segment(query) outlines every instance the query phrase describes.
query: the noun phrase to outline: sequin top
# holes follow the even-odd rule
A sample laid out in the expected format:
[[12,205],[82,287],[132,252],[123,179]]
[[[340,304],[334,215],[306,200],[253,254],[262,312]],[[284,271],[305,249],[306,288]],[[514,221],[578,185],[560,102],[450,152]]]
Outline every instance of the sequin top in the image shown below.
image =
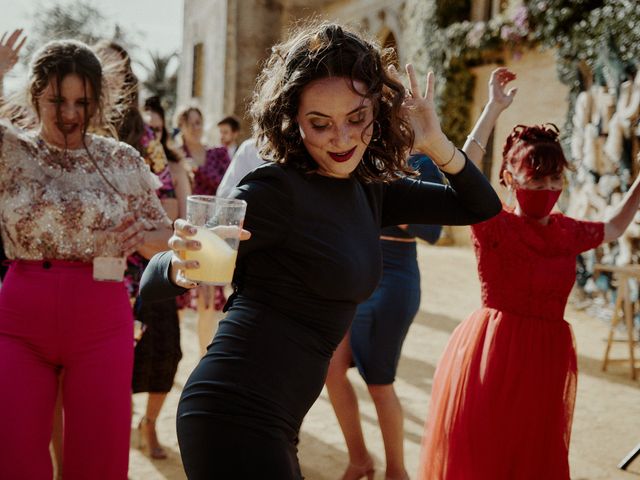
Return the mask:
[[86,142],[91,158],[84,148],[65,150],[48,145],[35,132],[19,130],[0,119],[0,231],[8,259],[40,260],[49,259],[89,262],[96,256],[108,254],[95,245],[97,233],[106,231],[117,225],[124,215],[131,212],[150,230],[170,223],[155,192],[161,184],[134,148],[112,139],[91,134],[87,135]]

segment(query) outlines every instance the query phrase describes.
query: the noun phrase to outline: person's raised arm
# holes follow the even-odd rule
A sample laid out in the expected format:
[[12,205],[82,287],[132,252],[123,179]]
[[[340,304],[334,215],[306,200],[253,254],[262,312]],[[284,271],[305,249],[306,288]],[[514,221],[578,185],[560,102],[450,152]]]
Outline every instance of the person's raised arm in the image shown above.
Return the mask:
[[3,83],[4,75],[14,67],[17,62],[19,57],[19,53],[26,41],[27,37],[23,35],[23,29],[16,29],[7,38],[8,32],[4,32],[0,40],[0,98],[3,97]]
[[516,75],[505,67],[501,67],[492,72],[489,83],[489,100],[463,146],[463,150],[471,161],[480,169],[483,157],[486,153],[486,148],[490,135],[496,124],[498,118],[502,112],[510,106],[517,92],[517,88],[512,88],[506,93],[506,86],[517,77]]
[[[436,112],[435,101],[435,78],[432,71],[427,74],[425,94],[421,93],[413,65],[407,64],[406,71],[410,85],[403,103],[403,113],[414,133],[414,139],[413,152],[425,154],[431,158],[441,171],[454,175],[463,170],[466,160],[464,156],[442,131],[439,119]],[[402,84],[400,76],[394,67],[390,65],[389,74]]]
[[633,219],[640,205],[640,176],[638,176],[618,206],[612,212],[609,217],[604,223],[604,242],[607,243],[615,240],[623,234]]

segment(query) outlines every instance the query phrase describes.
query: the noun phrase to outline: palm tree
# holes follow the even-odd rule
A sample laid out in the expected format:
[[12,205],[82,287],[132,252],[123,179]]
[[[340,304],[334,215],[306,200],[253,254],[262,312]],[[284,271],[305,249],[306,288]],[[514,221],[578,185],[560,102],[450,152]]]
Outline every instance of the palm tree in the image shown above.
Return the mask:
[[147,76],[141,83],[145,90],[151,95],[156,95],[163,99],[169,112],[175,108],[177,83],[177,67],[171,65],[173,60],[178,58],[177,53],[162,54],[158,52],[149,52],[149,56],[151,61],[149,65],[141,64],[147,72]]

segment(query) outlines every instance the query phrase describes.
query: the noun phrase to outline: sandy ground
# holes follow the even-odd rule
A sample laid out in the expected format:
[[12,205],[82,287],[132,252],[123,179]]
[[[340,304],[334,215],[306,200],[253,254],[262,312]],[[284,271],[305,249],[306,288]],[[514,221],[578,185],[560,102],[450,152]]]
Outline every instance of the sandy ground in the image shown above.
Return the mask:
[[[628,379],[628,367],[622,364],[611,367],[609,372],[603,373],[600,368],[608,325],[599,319],[569,306],[565,316],[574,328],[578,350],[580,374],[571,448],[572,480],[621,480],[640,479],[640,458],[625,473],[615,467],[622,457],[640,441],[640,394],[637,383]],[[421,309],[407,337],[399,369],[396,387],[405,411],[405,444],[407,468],[413,478],[416,474],[421,437],[428,405],[434,369],[450,334],[457,324],[480,304],[479,289],[473,252],[466,248],[421,246],[419,250],[423,295]],[[194,316],[189,314],[184,317],[182,328],[182,345],[184,354],[174,386],[158,421],[159,439],[168,449],[169,459],[153,461],[135,447],[135,438],[132,439],[129,476],[131,480],[184,479],[175,432],[175,413],[180,391],[197,360],[198,351]],[[339,478],[347,462],[346,448],[325,390],[307,416],[302,427],[299,456],[305,478],[312,480],[334,480]],[[384,478],[384,452],[373,405],[357,372],[352,369],[350,374],[359,396],[365,436],[377,463],[377,478]],[[134,400],[134,426],[144,410],[145,395],[139,394]],[[614,355],[624,355],[621,345],[614,347]]]

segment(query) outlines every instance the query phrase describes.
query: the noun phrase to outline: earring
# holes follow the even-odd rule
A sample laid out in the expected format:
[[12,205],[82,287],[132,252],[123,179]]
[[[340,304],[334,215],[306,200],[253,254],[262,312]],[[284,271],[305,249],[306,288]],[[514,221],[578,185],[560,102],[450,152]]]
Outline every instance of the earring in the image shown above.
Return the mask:
[[513,189],[510,185],[508,188],[508,195],[506,199],[505,205],[510,208],[514,207],[514,198]]
[[[380,124],[378,120],[374,120],[373,125],[373,130],[371,140],[370,139],[371,142],[380,140],[382,133]],[[376,131],[376,126],[377,128],[377,134]]]

